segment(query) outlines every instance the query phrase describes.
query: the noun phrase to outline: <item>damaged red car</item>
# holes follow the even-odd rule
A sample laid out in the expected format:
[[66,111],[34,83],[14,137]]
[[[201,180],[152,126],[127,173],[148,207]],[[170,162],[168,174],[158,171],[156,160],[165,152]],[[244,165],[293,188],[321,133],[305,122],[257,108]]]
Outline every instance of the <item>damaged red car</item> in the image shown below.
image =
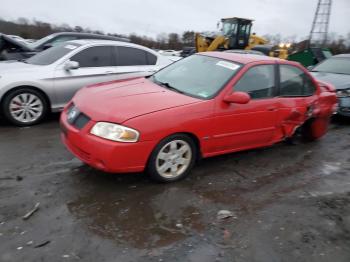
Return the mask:
[[198,159],[244,150],[268,146],[293,137],[297,132],[309,140],[314,140],[323,136],[327,131],[330,118],[336,108],[336,97],[334,88],[330,85],[318,82],[298,63],[254,55],[217,52],[208,52],[194,55],[179,61],[161,70],[150,77],[110,82],[87,87],[78,92],[64,110],[61,116],[62,138],[65,145],[74,155],[92,167],[108,172],[119,173],[146,171],[154,180],[168,182],[179,180],[188,174]]

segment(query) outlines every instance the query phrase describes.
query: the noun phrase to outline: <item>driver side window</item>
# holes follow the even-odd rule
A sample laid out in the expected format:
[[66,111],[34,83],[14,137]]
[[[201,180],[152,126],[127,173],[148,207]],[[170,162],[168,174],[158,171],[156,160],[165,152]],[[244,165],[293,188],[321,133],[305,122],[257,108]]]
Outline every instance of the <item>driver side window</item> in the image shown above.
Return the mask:
[[261,99],[274,97],[275,83],[275,69],[274,65],[259,65],[251,68],[247,71],[235,85],[233,88],[233,91],[239,91],[248,93],[252,99]]

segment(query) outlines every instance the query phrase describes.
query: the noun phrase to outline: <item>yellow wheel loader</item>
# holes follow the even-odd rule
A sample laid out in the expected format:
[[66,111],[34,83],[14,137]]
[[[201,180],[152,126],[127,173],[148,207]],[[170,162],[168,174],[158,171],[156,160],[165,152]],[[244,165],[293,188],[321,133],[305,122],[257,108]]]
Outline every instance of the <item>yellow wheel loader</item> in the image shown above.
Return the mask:
[[218,51],[237,49],[254,50],[262,52],[267,55],[277,57],[284,59],[288,58],[288,50],[287,46],[279,47],[268,45],[268,41],[262,37],[256,35],[251,33],[252,24],[253,20],[243,18],[233,17],[231,18],[225,18],[221,19],[222,27],[220,33],[197,33],[195,37],[195,47],[197,52],[202,52],[213,51],[220,50]]

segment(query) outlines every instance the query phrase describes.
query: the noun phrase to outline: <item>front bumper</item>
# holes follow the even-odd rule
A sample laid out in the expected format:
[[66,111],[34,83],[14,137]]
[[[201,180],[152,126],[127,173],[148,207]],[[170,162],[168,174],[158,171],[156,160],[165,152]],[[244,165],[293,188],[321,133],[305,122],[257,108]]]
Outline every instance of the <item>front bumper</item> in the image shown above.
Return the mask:
[[64,110],[61,115],[60,123],[62,132],[61,139],[70,152],[82,161],[95,168],[110,173],[118,173],[141,172],[145,169],[148,159],[156,143],[152,141],[137,142],[135,143],[124,143],[111,141],[100,138],[90,134],[90,131],[95,122],[91,121],[85,125],[82,129],[78,129],[67,122],[67,117],[66,110]]
[[338,105],[337,114],[344,116],[350,117],[350,97],[344,97],[342,98],[338,98]]

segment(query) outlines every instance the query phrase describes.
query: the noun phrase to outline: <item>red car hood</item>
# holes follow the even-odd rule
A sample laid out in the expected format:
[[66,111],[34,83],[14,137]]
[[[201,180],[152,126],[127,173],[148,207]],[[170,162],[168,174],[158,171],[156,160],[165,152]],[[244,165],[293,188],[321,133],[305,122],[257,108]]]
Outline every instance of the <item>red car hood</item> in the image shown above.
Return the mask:
[[77,93],[73,99],[74,104],[94,121],[104,121],[118,123],[122,123],[132,118],[151,113],[188,104],[201,102],[201,100],[177,93],[162,87],[144,78],[133,79],[133,80],[109,82],[96,85],[84,88]]

